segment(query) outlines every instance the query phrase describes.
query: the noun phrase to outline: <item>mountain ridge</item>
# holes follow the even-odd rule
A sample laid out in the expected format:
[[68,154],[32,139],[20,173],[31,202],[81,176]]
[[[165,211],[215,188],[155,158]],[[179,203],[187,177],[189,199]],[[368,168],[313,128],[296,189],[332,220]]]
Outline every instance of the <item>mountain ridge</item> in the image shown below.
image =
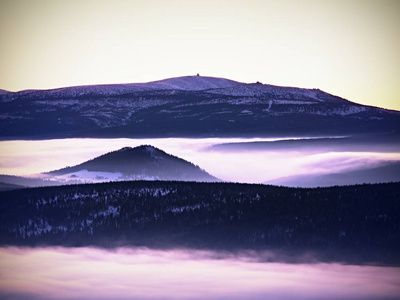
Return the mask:
[[[26,95],[43,92],[46,93],[58,92],[77,89],[83,92],[86,88],[89,94],[102,89],[115,89],[114,94],[129,92],[135,92],[155,90],[172,90],[195,91],[215,90],[208,92],[218,94],[221,92],[231,96],[249,96],[249,93],[235,91],[235,89],[239,89],[251,87],[261,87],[270,90],[288,90],[306,93],[317,93],[349,102],[353,104],[368,107],[383,109],[388,111],[399,112],[400,111],[381,107],[356,103],[342,97],[328,93],[318,88],[304,88],[292,86],[285,86],[270,84],[264,84],[258,81],[254,83],[246,83],[220,77],[202,76],[199,75],[195,76],[181,76],[146,82],[132,83],[95,84],[71,86],[59,87],[47,89],[30,89],[15,91],[16,92],[0,89],[0,95],[9,94],[17,94]],[[251,91],[252,96],[258,96],[264,92]],[[192,82],[204,82],[203,86],[197,86]],[[70,96],[81,96],[78,92]],[[265,95],[268,92],[264,91]],[[107,92],[102,93],[107,95]]]
[[[224,78],[204,76],[181,76],[176,77],[141,83],[101,84],[70,86],[47,89],[30,89],[13,92],[4,90],[0,90],[0,94],[4,92],[10,94],[20,94],[24,96],[37,93],[48,93],[54,97],[71,96],[75,97],[87,94],[114,95],[132,92],[137,92],[155,90],[172,90],[195,91],[216,90],[209,93],[221,94],[220,93],[232,96],[259,96],[263,94],[267,94],[274,90],[287,90],[310,93],[320,93],[351,102],[351,101],[328,93],[319,89],[313,88],[304,88],[288,86],[283,86],[268,84],[263,84],[259,82],[253,83],[244,83]],[[237,91],[237,89],[253,89],[257,87],[259,91],[250,91],[250,94],[243,91]],[[265,90],[260,91],[259,87]],[[68,91],[75,91],[75,92],[68,93]],[[67,92],[63,96],[63,92]]]
[[224,88],[244,84],[244,83],[224,78],[204,76],[179,76],[181,77],[176,77],[140,83],[125,83],[103,84],[69,86],[46,89],[29,89],[12,92],[0,89],[0,93],[21,94],[29,94],[38,92],[62,94],[58,92],[78,90],[78,92],[74,93],[69,93],[75,96],[79,95],[79,91],[83,94],[87,89],[87,93],[94,93],[103,90],[103,94],[107,94],[107,90],[115,91],[115,93],[133,92],[151,90],[204,90],[216,88]]
[[259,83],[246,84],[222,78],[195,76],[173,78],[141,84],[109,85],[74,87],[51,90],[25,91],[13,93],[0,94],[0,139],[38,139],[80,137],[125,137],[129,138],[146,137],[227,137],[231,136],[242,137],[296,136],[339,135],[400,132],[400,112],[362,105],[317,89],[307,89],[266,85]]

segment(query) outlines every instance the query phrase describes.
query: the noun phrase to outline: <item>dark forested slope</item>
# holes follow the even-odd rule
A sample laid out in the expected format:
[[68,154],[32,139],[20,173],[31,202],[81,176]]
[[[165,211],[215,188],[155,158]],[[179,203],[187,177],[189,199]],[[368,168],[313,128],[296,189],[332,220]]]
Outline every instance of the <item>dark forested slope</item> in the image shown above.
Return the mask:
[[0,241],[2,245],[47,245],[112,247],[119,246],[142,246],[162,248],[178,247],[218,249],[232,251],[249,249],[256,250],[275,250],[282,259],[295,261],[299,256],[328,261],[343,261],[353,263],[369,263],[400,264],[400,183],[307,189],[288,188],[272,186],[222,183],[146,182],[139,181],[40,188],[0,192]]

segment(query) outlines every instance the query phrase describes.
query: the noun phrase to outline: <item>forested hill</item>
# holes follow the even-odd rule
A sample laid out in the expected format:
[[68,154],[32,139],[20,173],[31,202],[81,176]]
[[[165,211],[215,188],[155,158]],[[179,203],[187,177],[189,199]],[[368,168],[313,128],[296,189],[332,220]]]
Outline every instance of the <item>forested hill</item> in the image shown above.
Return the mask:
[[218,249],[230,251],[245,250],[271,250],[277,255],[274,259],[290,261],[303,260],[342,261],[352,263],[374,263],[400,265],[400,183],[364,185],[308,189],[289,188],[273,186],[223,183],[163,182],[134,181],[97,184],[39,188],[0,192],[0,245],[20,245],[37,246],[44,245],[117,247],[122,246],[144,246],[156,248],[183,247],[205,249]]

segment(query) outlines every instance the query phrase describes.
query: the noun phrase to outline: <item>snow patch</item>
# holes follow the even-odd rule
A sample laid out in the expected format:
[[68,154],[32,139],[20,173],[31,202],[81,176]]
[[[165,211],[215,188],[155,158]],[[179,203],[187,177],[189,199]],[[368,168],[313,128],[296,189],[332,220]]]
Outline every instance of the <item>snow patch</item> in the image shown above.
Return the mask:
[[146,87],[154,89],[179,90],[186,90],[195,91],[212,89],[225,88],[236,86],[242,83],[222,78],[209,77],[199,76],[187,76],[183,77],[180,77],[151,82],[144,84]]
[[116,172],[117,173],[109,172],[104,172],[94,171],[82,170],[80,171],[74,172],[56,176],[52,176],[49,180],[69,183],[98,183],[112,181],[116,181],[123,180],[124,177],[122,173]]
[[206,92],[213,94],[216,94],[229,96],[242,97],[250,97],[263,99],[282,100],[296,101],[319,102],[334,102],[338,103],[342,102],[346,102],[346,100],[329,94],[321,91],[317,89],[306,89],[290,87],[285,87],[269,85],[257,84],[243,84],[232,87],[220,89],[214,89]]

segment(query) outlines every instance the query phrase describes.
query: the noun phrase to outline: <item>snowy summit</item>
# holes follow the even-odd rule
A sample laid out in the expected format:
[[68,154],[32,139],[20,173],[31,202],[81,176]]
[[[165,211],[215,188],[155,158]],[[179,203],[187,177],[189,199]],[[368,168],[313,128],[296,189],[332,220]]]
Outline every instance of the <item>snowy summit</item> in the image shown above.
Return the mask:
[[227,79],[221,78],[210,77],[198,76],[186,76],[182,77],[179,77],[161,80],[142,84],[149,88],[157,89],[174,90],[180,90],[197,91],[210,89],[225,88],[233,87],[239,85],[243,84],[243,83]]

